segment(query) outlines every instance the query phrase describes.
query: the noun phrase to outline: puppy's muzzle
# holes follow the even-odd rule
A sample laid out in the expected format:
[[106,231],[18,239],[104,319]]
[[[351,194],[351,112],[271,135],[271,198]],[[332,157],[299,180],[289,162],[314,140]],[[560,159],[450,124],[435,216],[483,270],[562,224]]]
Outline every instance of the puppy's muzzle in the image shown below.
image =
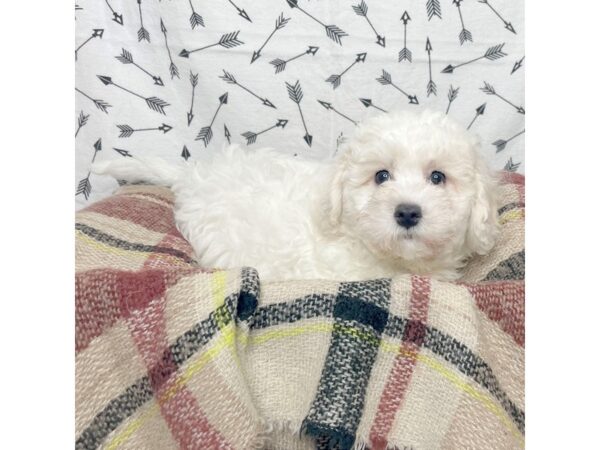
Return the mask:
[[404,228],[409,229],[417,225],[422,217],[422,211],[420,206],[415,204],[408,204],[404,203],[397,206],[394,213],[394,217],[396,221],[400,226]]

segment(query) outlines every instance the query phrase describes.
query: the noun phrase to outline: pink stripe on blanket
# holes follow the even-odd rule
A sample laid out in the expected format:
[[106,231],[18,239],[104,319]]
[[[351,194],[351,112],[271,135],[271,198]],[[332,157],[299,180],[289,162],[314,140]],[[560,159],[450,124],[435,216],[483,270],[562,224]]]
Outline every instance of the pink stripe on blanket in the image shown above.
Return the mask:
[[114,289],[116,281],[116,274],[110,270],[97,270],[76,274],[75,281],[75,329],[76,354],[85,349],[93,339],[99,336],[107,329],[114,325],[121,316],[118,294]]
[[523,185],[525,184],[525,179],[524,175],[514,172],[503,171],[501,174],[501,178],[504,183]]
[[164,296],[166,288],[164,277],[162,272],[158,270],[147,270],[140,272],[119,272],[117,278],[117,290],[119,294],[120,307],[122,316],[127,318],[136,313],[136,311],[143,312],[153,300],[160,299]]
[[119,282],[123,312],[137,348],[147,368],[152,388],[160,404],[161,412],[173,436],[183,449],[226,449],[230,448],[216,429],[212,427],[193,395],[184,385],[174,387],[178,369],[170,350],[167,335],[165,310],[166,300],[166,284],[162,271],[146,270],[138,273],[126,273],[119,277]]
[[[181,449],[197,450],[201,449],[212,450],[233,450],[233,448],[211,424],[200,408],[194,396],[188,389],[175,386],[175,374],[156,393],[157,397],[166,399],[160,403],[161,414],[168,425],[173,436],[177,441]],[[171,394],[171,390],[176,393]]]
[[521,174],[516,173],[512,172],[508,172],[504,171],[506,172],[502,172],[501,179],[506,184],[513,184],[515,187],[519,195],[519,201],[524,204],[525,198],[525,177]]
[[165,233],[171,230],[174,225],[174,221],[172,207],[157,203],[153,201],[140,198],[131,197],[127,195],[118,195],[95,203],[86,208],[85,211],[90,211],[126,221],[131,222],[153,231]]
[[135,309],[143,309],[152,298],[160,297],[165,292],[165,281],[160,271],[148,271],[140,273],[109,270],[94,270],[76,274],[76,352],[85,349],[94,338],[99,336],[123,317],[128,317]]
[[[149,288],[151,290],[158,288],[161,292],[167,287],[177,283],[181,278],[192,275],[201,270],[196,268],[177,268],[179,269],[166,271],[150,270],[135,273],[109,269],[96,269],[76,274],[75,283],[75,301],[76,353],[86,349],[92,340],[101,335],[123,317],[128,317],[132,309],[143,307],[145,302],[140,303],[136,296],[131,294],[130,291],[142,291]],[[152,291],[148,295],[152,297]]]
[[402,406],[416,363],[416,357],[424,340],[425,336],[431,286],[428,278],[413,276],[411,280],[412,284],[412,290],[409,313],[409,318],[404,333],[400,350],[395,359],[394,364],[380,399],[376,415],[370,431],[369,438],[372,445],[372,450],[381,450],[387,448],[387,437],[393,425],[397,411]]
[[499,281],[485,283],[465,284],[471,294],[474,298],[477,306],[489,319],[497,323],[503,331],[510,335],[515,341],[519,345],[523,347],[525,343],[525,284],[521,281]]

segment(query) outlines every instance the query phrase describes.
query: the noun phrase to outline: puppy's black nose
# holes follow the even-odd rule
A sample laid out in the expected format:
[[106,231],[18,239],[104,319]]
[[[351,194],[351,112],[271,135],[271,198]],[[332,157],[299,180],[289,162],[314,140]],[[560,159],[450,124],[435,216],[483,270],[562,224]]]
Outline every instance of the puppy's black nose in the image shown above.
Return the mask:
[[416,226],[422,217],[422,211],[420,206],[415,204],[401,204],[396,207],[394,214],[395,219],[398,224],[403,227],[407,229]]

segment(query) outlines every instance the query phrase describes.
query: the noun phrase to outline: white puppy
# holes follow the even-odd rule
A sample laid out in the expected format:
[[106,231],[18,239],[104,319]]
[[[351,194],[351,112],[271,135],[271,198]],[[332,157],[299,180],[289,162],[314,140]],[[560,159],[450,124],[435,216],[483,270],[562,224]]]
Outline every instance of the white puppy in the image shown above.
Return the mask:
[[93,171],[129,181],[144,181],[170,186],[175,196],[175,220],[179,230],[192,245],[201,266],[223,268],[249,266],[257,268],[262,278],[268,280],[311,279],[360,280],[410,272],[445,279],[455,279],[469,255],[487,253],[494,244],[497,231],[496,180],[480,157],[478,141],[461,126],[440,113],[426,112],[416,114],[403,112],[379,116],[359,124],[353,137],[332,161],[305,160],[269,149],[246,149],[233,144],[210,158],[171,165],[157,158],[125,158],[94,164]]

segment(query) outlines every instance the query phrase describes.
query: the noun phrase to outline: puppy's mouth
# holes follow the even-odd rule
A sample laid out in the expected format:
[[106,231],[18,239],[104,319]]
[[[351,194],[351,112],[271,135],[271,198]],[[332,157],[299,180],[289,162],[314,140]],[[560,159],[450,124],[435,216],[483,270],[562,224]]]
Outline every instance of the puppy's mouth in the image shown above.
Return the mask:
[[407,240],[410,241],[418,239],[418,235],[415,230],[414,228],[405,229],[403,228],[397,228],[394,234],[394,237],[396,240],[403,241]]

